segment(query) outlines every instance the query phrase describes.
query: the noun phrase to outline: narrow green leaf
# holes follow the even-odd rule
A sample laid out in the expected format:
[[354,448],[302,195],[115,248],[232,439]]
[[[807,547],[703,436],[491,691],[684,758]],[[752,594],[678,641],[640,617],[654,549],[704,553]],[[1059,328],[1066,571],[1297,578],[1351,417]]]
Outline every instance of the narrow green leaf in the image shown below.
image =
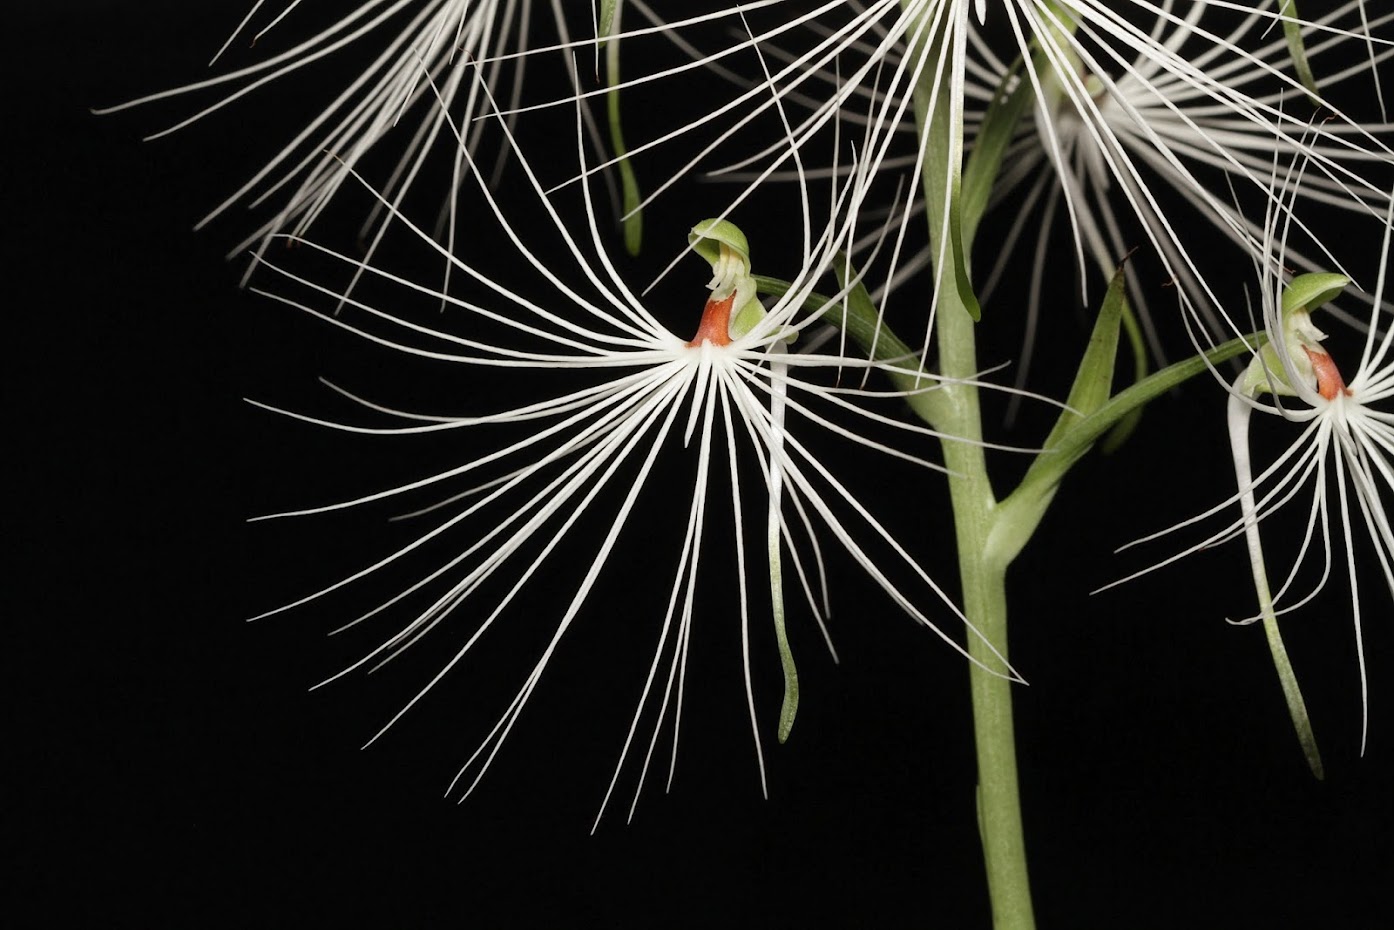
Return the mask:
[[1119,393],[1084,417],[1072,418],[1066,430],[1052,432],[1048,452],[1038,455],[1020,484],[1000,505],[999,518],[1002,551],[1009,558],[1014,555],[1018,540],[1023,541],[1044,513],[1045,508],[1068,471],[1102,436],[1128,416],[1179,384],[1229,359],[1259,349],[1267,340],[1266,333],[1260,332],[1226,342],[1204,354],[1191,357],[1152,374]]
[[[960,209],[963,167],[963,115],[961,103],[954,104],[954,95],[947,82],[935,92],[929,82],[936,69],[930,66],[919,76],[923,85],[913,98],[918,126],[923,130],[928,125],[924,164],[921,171],[931,243],[936,255],[942,254],[947,267],[936,267],[936,287],[943,288],[952,287],[959,303],[974,322],[981,320],[981,308],[972,287],[969,250],[963,238],[964,226]],[[947,31],[938,40],[941,44],[947,41]],[[941,46],[939,54],[949,54],[949,50]],[[931,112],[927,105],[932,99],[934,107]]]
[[1278,13],[1283,17],[1283,29],[1290,56],[1299,80],[1309,93],[1310,98],[1314,104],[1320,104],[1320,96],[1308,58],[1296,7],[1296,0],[1282,0]]
[[[960,74],[939,90],[948,92],[939,94],[948,101],[947,137],[949,166],[948,233],[955,285],[960,304],[974,323],[981,320],[982,311],[973,287],[971,277],[971,251],[969,242],[965,240],[961,209],[964,161],[965,113],[962,87],[954,87],[954,80],[962,80]],[[960,18],[958,26],[947,30],[944,35],[945,41],[957,47],[950,55],[956,62],[950,69],[951,73],[958,73],[963,66],[957,59],[964,54],[963,47],[969,12],[964,4],[956,15]]]
[[978,226],[984,214],[1006,150],[1015,134],[1022,116],[1034,98],[1034,89],[1030,81],[1023,78],[1024,59],[1019,56],[996,89],[992,101],[985,114],[971,154],[964,167],[960,202],[963,242],[970,248],[975,239]]
[[1197,355],[1162,369],[1116,395],[1099,409],[1079,422],[1061,442],[1061,451],[1082,443],[1091,443],[1124,416],[1191,378],[1206,371],[1223,362],[1261,347],[1267,342],[1267,334],[1261,331],[1228,341],[1201,355]]
[[[622,127],[620,94],[617,88],[621,81],[620,60],[620,41],[606,43],[607,116],[610,141],[621,183],[624,239],[626,250],[631,256],[638,256],[642,246],[643,216],[639,206],[642,199],[636,175],[629,160]],[[597,25],[599,39],[609,36],[618,25],[620,0],[604,0]]]
[[[1267,338],[1262,332],[1225,343],[1205,354],[1179,362],[1145,378],[1083,415],[1064,411],[1046,442],[1046,450],[1037,455],[1020,484],[999,504],[987,544],[990,555],[1005,566],[1015,558],[1039,524],[1069,469],[1080,460],[1099,438],[1166,391],[1224,361],[1262,346]],[[1101,356],[1111,340],[1116,352],[1117,322],[1105,322],[1111,313],[1122,317],[1122,303],[1110,307],[1107,298],[1070,398],[1088,406],[1094,403],[1103,377],[1103,365],[1090,356]]]
[[1067,399],[1066,404],[1019,487],[1004,502],[987,542],[992,554],[1006,563],[1012,560],[1029,539],[1047,510],[1064,475],[1092,446],[1093,441],[1065,445],[1081,424],[1106,405],[1111,393],[1121,322],[1127,311],[1125,272],[1120,266],[1111,281]]
[[980,842],[985,847],[988,840],[988,836],[984,819],[983,789],[980,781],[975,787],[975,808],[976,820]]
[[[1136,315],[1130,305],[1125,304],[1122,317],[1123,331],[1127,338],[1133,360],[1133,383],[1141,382],[1148,375],[1148,363],[1146,347],[1142,331]],[[1103,454],[1110,455],[1120,448],[1129,439],[1140,423],[1145,408],[1139,407],[1122,418],[1110,430],[1100,443],[1100,449]]]
[[616,11],[620,0],[602,0],[596,25],[598,39],[608,38],[612,33],[615,26]]
[[1044,451],[1037,457],[1050,455],[1061,440],[1080,420],[1098,410],[1110,398],[1121,322],[1127,306],[1125,272],[1119,267],[1110,283],[1066,403],[1068,408],[1062,411],[1043,445]]
[[955,286],[962,306],[975,323],[981,320],[982,311],[973,288],[969,267],[968,250],[964,240],[960,206],[961,196],[961,179],[955,175],[951,188],[951,195],[949,203],[949,226],[948,233],[950,238]]

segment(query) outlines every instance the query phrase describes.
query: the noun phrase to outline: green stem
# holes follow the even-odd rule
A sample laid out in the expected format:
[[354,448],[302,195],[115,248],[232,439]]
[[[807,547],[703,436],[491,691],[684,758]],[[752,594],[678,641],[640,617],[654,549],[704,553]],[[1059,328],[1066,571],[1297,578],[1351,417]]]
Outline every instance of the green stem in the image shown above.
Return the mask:
[[[969,638],[969,653],[979,663],[969,667],[977,761],[979,823],[995,930],[1030,930],[1034,925],[1019,794],[1013,718],[1011,680],[987,669],[999,669],[1008,649],[1005,579],[1007,562],[991,543],[997,506],[987,474],[983,447],[969,442],[948,441],[943,444],[955,524],[964,613],[980,634]],[[942,373],[950,377],[970,377],[977,370],[973,322],[948,286],[942,290],[937,330]],[[981,418],[976,387],[968,384],[952,384],[942,389],[948,399],[941,409],[945,431],[965,439],[981,439]]]
[[[1005,575],[1008,561],[990,544],[997,506],[986,465],[978,390],[970,381],[978,375],[974,316],[956,282],[957,271],[948,266],[959,251],[966,255],[968,243],[940,244],[941,222],[955,194],[950,169],[956,151],[952,135],[963,128],[954,124],[951,100],[947,28],[938,34],[940,63],[947,67],[936,85],[933,62],[923,70],[914,95],[914,108],[921,137],[929,140],[922,176],[932,242],[945,259],[936,270],[938,302],[935,326],[940,374],[950,380],[937,391],[936,428],[957,439],[942,442],[949,481],[965,614],[979,635],[969,635],[969,653],[977,662],[969,668],[978,772],[978,813],[994,930],[1032,930],[1034,923],[1020,805],[1012,708],[1012,682],[997,671],[1008,651]],[[954,179],[962,166],[953,166]]]

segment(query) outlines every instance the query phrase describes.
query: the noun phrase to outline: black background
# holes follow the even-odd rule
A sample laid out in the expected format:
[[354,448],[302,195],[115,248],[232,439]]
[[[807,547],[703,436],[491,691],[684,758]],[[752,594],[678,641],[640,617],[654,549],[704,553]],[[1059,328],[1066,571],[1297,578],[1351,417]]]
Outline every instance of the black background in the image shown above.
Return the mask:
[[[178,109],[95,118],[87,109],[188,79],[242,13],[240,4],[88,3],[9,12],[20,81],[11,99],[7,185],[12,461],[11,629],[20,635],[9,805],[24,864],[11,878],[44,926],[860,926],[986,927],[986,901],[973,815],[971,732],[963,661],[901,616],[849,565],[834,566],[836,668],[803,628],[804,707],[789,745],[772,745],[778,674],[768,643],[756,649],[770,799],[760,798],[729,623],[694,660],[693,695],[673,792],[652,781],[627,827],[621,802],[589,836],[656,629],[637,581],[610,578],[568,642],[493,771],[463,806],[441,797],[447,782],[512,694],[503,672],[442,690],[369,751],[357,750],[434,668],[432,660],[306,692],[357,653],[323,635],[352,615],[350,600],[249,624],[244,619],[334,578],[374,549],[380,514],[309,524],[245,524],[246,517],[380,484],[388,455],[264,414],[241,400],[313,405],[320,374],[352,380],[370,354],[236,283],[243,265],[221,257],[245,228],[233,220],[196,235],[189,227],[256,164],[246,150],[277,104],[264,99],[160,144],[138,141]],[[1386,592],[1366,587],[1372,737],[1361,759],[1355,651],[1338,592],[1286,625],[1328,767],[1324,784],[1308,775],[1287,721],[1260,630],[1222,622],[1251,608],[1245,559],[1230,547],[1093,598],[1087,592],[1139,564],[1110,554],[1118,544],[1208,506],[1230,487],[1219,403],[1206,387],[1161,400],[1122,453],[1083,462],[1011,578],[1014,662],[1032,683],[1016,694],[1023,798],[1037,911],[1041,927],[1384,926],[1394,855],[1394,738],[1390,723],[1394,643]],[[928,500],[911,544],[945,567],[946,502]],[[528,610],[556,613],[545,591]],[[640,641],[624,656],[627,625]],[[1157,486],[1132,484],[1155,469]]]

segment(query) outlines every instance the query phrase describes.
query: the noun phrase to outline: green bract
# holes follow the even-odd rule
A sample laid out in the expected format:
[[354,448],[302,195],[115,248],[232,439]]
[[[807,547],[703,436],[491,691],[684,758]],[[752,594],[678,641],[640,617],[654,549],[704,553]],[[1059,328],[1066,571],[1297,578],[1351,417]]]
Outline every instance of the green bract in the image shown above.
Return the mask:
[[749,248],[747,239],[739,227],[727,220],[709,219],[697,223],[689,233],[689,243],[696,252],[715,266],[719,258],[723,247],[735,250],[749,269]]
[[1296,310],[1304,309],[1311,312],[1338,296],[1350,282],[1349,278],[1342,273],[1305,273],[1294,278],[1284,291],[1282,299],[1282,308],[1285,316]]

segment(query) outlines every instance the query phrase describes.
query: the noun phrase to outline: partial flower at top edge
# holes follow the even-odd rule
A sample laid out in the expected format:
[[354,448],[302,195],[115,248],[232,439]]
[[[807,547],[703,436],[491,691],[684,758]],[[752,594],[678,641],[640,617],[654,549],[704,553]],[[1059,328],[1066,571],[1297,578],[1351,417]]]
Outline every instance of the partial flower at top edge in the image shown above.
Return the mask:
[[[386,230],[388,218],[424,176],[439,193],[440,212],[433,231],[452,250],[462,235],[455,199],[464,180],[466,151],[497,179],[507,155],[483,145],[487,122],[476,119],[486,114],[491,98],[519,103],[536,26],[535,0],[365,0],[345,7],[313,34],[259,60],[208,78],[98,111],[109,113],[172,99],[213,97],[212,102],[149,138],[164,137],[239,105],[290,107],[302,96],[296,79],[349,62],[361,61],[325,99],[312,102],[308,122],[276,151],[266,163],[201,221],[200,227],[239,204],[271,214],[230,253],[254,252],[248,278],[277,235],[306,236],[345,187],[377,151],[395,160],[389,173],[376,179],[384,199],[372,208],[358,232],[365,265],[371,262]],[[293,29],[316,11],[295,1],[272,16],[258,0],[212,61],[215,67],[272,31]],[[455,154],[445,177],[428,163],[431,153],[443,145]],[[564,41],[570,37],[561,4],[552,4],[555,28]],[[450,121],[467,129],[464,149],[452,145]],[[587,114],[592,142],[601,151],[598,131]]]
[[[1069,201],[1076,246],[1092,268],[1083,278],[1105,280],[1135,245],[1140,224],[1201,321],[1207,339],[1227,338],[1243,327],[1222,318],[1205,296],[1211,289],[1189,255],[1211,253],[1227,239],[1238,259],[1262,230],[1233,203],[1236,196],[1256,194],[1259,204],[1279,196],[1269,183],[1269,165],[1303,155],[1311,165],[1296,195],[1342,214],[1377,215],[1387,207],[1388,193],[1374,182],[1394,164],[1387,126],[1330,118],[1273,76],[1290,69],[1288,45],[1259,11],[1249,13],[1225,32],[1222,39],[1253,58],[1221,54],[1222,45],[1199,39],[1213,17],[1203,4],[1194,4],[1183,21],[1158,23],[1156,41],[1224,85],[1228,99],[1216,103],[1217,85],[1195,86],[1149,53],[1140,52],[1124,65],[1103,58],[1115,76],[1107,83],[1067,50],[1066,61],[1087,96],[1071,99],[1053,66],[1040,79],[1047,101],[1033,108],[1004,159],[1002,182],[992,201],[1016,215],[984,284],[988,296],[1010,268],[1016,274],[1028,258],[1017,244],[1036,230],[1029,257],[1028,332],[1034,332],[1048,282],[1057,296],[1059,265],[1048,257],[1049,233]],[[1320,31],[1359,24],[1358,0],[1353,0],[1306,27],[1308,57],[1325,94],[1341,82],[1377,78],[1376,65],[1394,54],[1387,46],[1367,60],[1360,33]],[[1135,262],[1125,266],[1153,359],[1161,363],[1167,353],[1147,297],[1158,290],[1141,282]],[[987,90],[1004,85],[1011,69],[979,41],[973,50],[982,57],[979,74]],[[1336,259],[1319,248],[1315,254],[1289,249],[1288,260],[1302,271],[1330,266]],[[1191,231],[1184,246],[1175,230],[1194,230],[1193,215],[1221,234],[1212,241]],[[1387,12],[1368,22],[1371,29],[1386,29],[1394,15]],[[1136,177],[1114,169],[1129,162],[1137,166]],[[1033,347],[1029,338],[1024,349],[1023,378]],[[1152,178],[1144,191],[1139,179]]]
[[[1380,215],[1388,201],[1382,173],[1394,164],[1388,123],[1362,121],[1328,98],[1316,117],[1306,89],[1295,75],[1276,2],[1243,13],[1218,0],[1189,3],[1015,0],[986,6],[986,30],[968,0],[880,0],[791,6],[775,1],[709,14],[702,26],[724,15],[730,32],[725,45],[697,45],[699,33],[666,23],[669,38],[683,57],[661,70],[629,78],[626,87],[677,78],[700,66],[726,75],[736,90],[729,99],[715,100],[687,123],[630,146],[628,157],[641,163],[647,152],[699,130],[711,139],[696,147],[675,179],[721,158],[717,173],[746,182],[732,200],[738,204],[771,178],[792,177],[792,159],[837,133],[860,154],[870,175],[887,172],[905,175],[898,205],[873,197],[860,207],[907,222],[924,208],[918,198],[926,141],[911,102],[917,88],[940,86],[961,111],[966,147],[1017,56],[1025,64],[1017,80],[1029,82],[1035,101],[1007,158],[993,202],[1020,208],[1009,248],[984,255],[976,286],[987,293],[1006,268],[1020,269],[1025,217],[1039,209],[1044,231],[1062,213],[1075,242],[1077,278],[1102,281],[1138,245],[1154,251],[1192,318],[1191,338],[1199,349],[1243,333],[1241,322],[1225,317],[1200,246],[1177,232],[1197,212],[1240,247],[1257,232],[1232,205],[1234,196],[1277,199],[1266,178],[1270,158],[1301,152],[1313,161],[1303,195],[1343,211]],[[1394,14],[1349,1],[1336,10],[1302,20],[1307,52],[1321,95],[1361,77],[1378,82],[1378,66],[1394,52],[1388,32]],[[933,258],[930,252],[902,252],[903,233],[895,239],[883,295]],[[768,144],[738,158],[732,141],[759,138],[760,118],[773,116],[778,105],[792,124],[788,134],[767,124]],[[1032,260],[1032,305],[1037,313],[1046,265],[1043,232]],[[1164,352],[1155,316],[1143,314],[1153,355]],[[1304,268],[1330,265],[1329,255],[1300,254],[1293,258]],[[837,168],[808,153],[801,170],[815,174]],[[1147,289],[1134,275],[1132,288],[1145,311]],[[945,219],[930,219],[931,232],[942,231]]]

